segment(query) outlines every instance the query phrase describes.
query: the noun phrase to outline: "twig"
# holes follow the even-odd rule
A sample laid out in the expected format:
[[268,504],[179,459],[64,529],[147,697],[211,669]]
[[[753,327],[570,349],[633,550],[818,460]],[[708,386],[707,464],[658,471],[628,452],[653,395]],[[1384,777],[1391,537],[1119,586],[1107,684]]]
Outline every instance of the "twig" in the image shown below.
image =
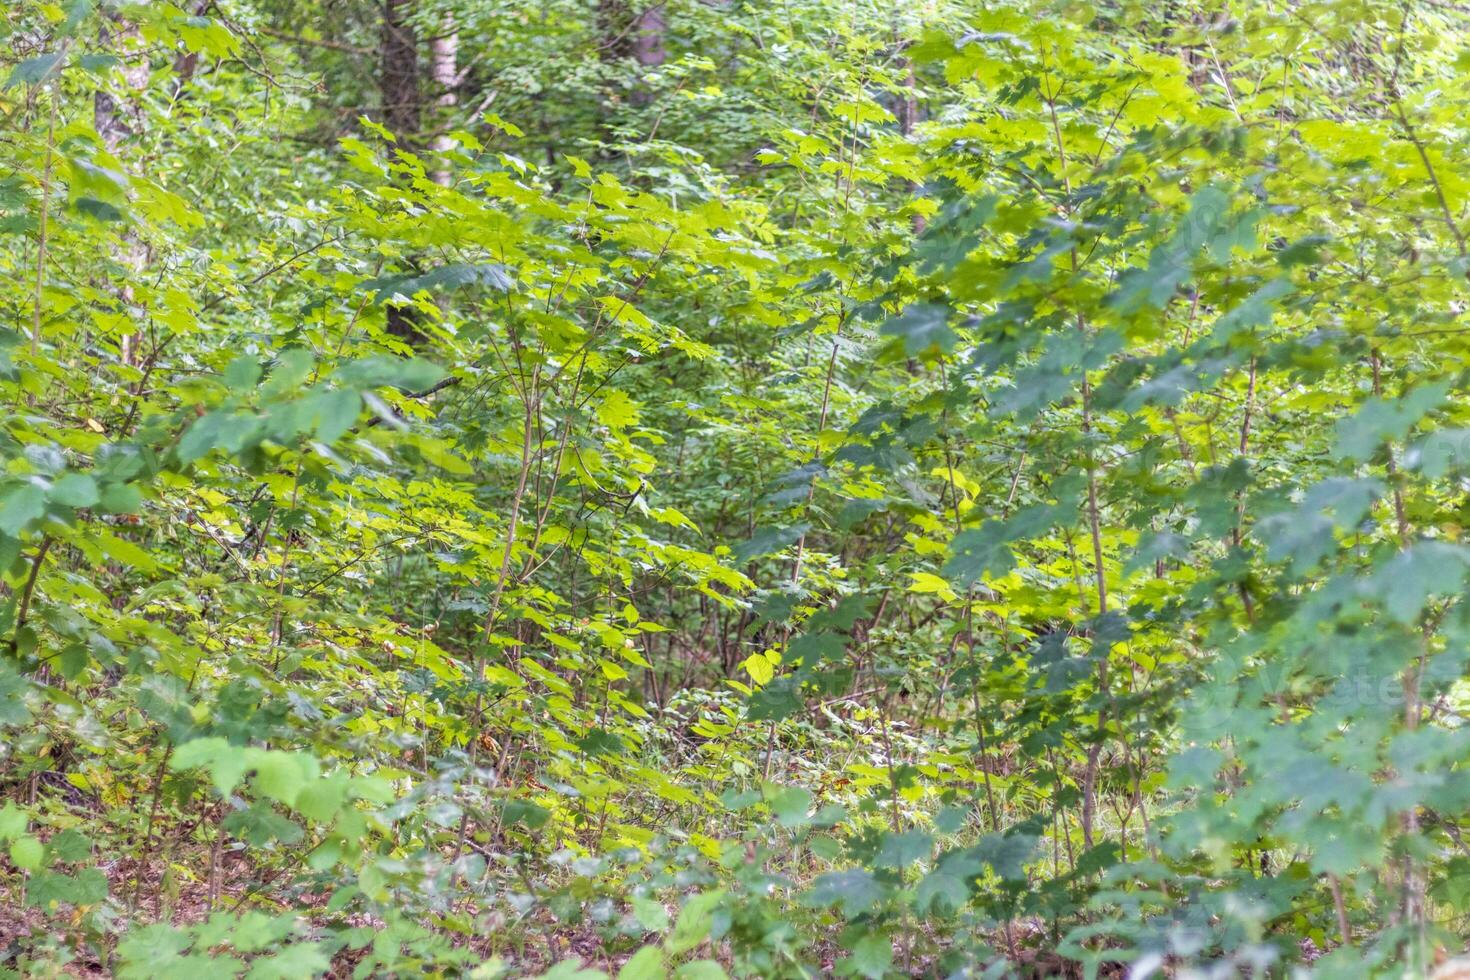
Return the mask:
[[[404,394],[402,397],[409,400],[417,400],[425,398],[447,388],[455,386],[461,383],[463,379],[457,376],[451,376],[444,379],[427,389],[417,392]],[[381,424],[385,419],[381,416],[375,416],[366,423],[367,428]]]

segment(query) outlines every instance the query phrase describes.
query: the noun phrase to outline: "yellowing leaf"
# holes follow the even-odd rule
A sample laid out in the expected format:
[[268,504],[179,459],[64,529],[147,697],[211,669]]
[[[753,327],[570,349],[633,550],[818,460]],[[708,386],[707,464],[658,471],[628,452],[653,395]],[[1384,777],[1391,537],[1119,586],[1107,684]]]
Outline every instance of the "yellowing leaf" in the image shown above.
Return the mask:
[[774,676],[775,664],[765,652],[757,652],[744,660],[741,665],[758,687],[769,683]]
[[928,572],[911,572],[910,575],[913,580],[909,586],[908,591],[920,594],[936,594],[946,601],[953,601],[958,597],[945,579]]
[[600,422],[614,429],[620,429],[639,423],[639,407],[626,393],[619,390],[611,390],[603,399],[597,410],[597,416]]

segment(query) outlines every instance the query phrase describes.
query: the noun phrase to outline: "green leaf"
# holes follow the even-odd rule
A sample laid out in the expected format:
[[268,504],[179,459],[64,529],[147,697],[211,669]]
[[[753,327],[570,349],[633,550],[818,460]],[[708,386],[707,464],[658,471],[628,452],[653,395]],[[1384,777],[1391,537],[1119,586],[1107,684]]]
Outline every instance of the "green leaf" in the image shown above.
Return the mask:
[[812,793],[800,787],[783,787],[768,801],[773,815],[783,827],[797,827],[805,825],[814,800]]
[[216,412],[199,417],[185,432],[178,443],[175,451],[181,466],[186,466],[207,454],[226,440],[232,430],[236,429],[244,421],[231,414]]
[[13,801],[9,801],[0,812],[0,841],[7,841],[12,840],[24,834],[28,826],[29,818],[25,812],[17,807]]
[[46,491],[40,484],[26,483],[10,490],[0,497],[0,533],[19,538],[29,526],[45,515]]
[[46,846],[48,854],[53,860],[65,863],[76,863],[88,860],[92,856],[93,842],[84,834],[75,829],[67,829],[53,836]]
[[1225,343],[1238,334],[1256,327],[1270,326],[1278,300],[1291,294],[1294,288],[1290,280],[1283,277],[1268,282],[1243,302],[1218,318],[1212,332],[1213,339],[1220,343]]
[[614,755],[621,755],[625,750],[623,744],[616,735],[601,728],[594,727],[584,736],[577,740],[578,749],[591,756]]
[[262,376],[262,368],[259,359],[248,355],[241,355],[230,361],[225,370],[223,376],[225,383],[230,390],[239,393],[253,390]]
[[915,892],[915,904],[921,912],[954,912],[966,906],[971,894],[971,883],[982,874],[984,867],[982,860],[969,849],[948,852],[940,857],[934,869],[920,880]]
[[332,962],[322,944],[306,942],[287,945],[274,955],[256,958],[245,975],[246,980],[296,980],[300,978],[326,975],[331,969]]
[[253,749],[247,751],[246,756],[254,770],[253,785],[258,792],[287,806],[293,806],[304,788],[314,776],[315,762],[303,753]]
[[108,893],[107,879],[99,869],[87,867],[73,876],[49,872],[35,872],[28,883],[27,894],[28,904],[38,908],[48,908],[54,903],[62,903],[78,906],[96,905],[106,900]]
[[1470,429],[1464,428],[1436,430],[1405,452],[1404,464],[1408,469],[1421,471],[1428,479],[1438,479],[1449,473],[1462,471],[1470,466]]
[[144,972],[132,974],[138,976],[147,976],[146,967],[150,964],[157,965],[171,961],[190,947],[192,940],[183,930],[164,922],[132,929],[118,945],[116,953],[124,963],[144,968]]
[[2,90],[8,90],[18,85],[38,85],[58,71],[64,60],[65,52],[56,52],[30,58],[21,62],[13,69],[4,85]]
[[757,558],[775,553],[793,545],[810,529],[810,524],[800,523],[786,527],[761,528],[753,537],[734,548],[734,558],[737,564],[745,564]]
[[665,940],[665,947],[670,955],[677,956],[694,949],[708,938],[712,927],[714,910],[725,898],[724,890],[714,890],[695,895],[686,901],[680,912],[672,932]]
[[101,493],[100,508],[103,512],[110,514],[135,514],[141,507],[143,496],[139,488],[133,484],[112,483],[104,486]]
[[1454,594],[1460,590],[1470,564],[1470,549],[1444,542],[1424,541],[1415,544],[1401,552],[1383,566],[1374,577],[1371,591],[1381,596],[1387,612],[1401,622],[1413,622],[1432,597]]
[[997,875],[1007,880],[1023,880],[1025,876],[1024,863],[1034,851],[1038,838],[1030,834],[1018,833],[996,834],[986,834],[972,851],[974,855],[991,866]]
[[788,645],[783,655],[783,662],[799,666],[803,669],[808,670],[826,661],[835,661],[843,659],[847,650],[846,638],[839,634],[831,632],[808,632],[792,640]]
[[1209,250],[1214,261],[1224,262],[1233,246],[1248,247],[1252,241],[1250,232],[1256,217],[1250,212],[1231,221],[1225,217],[1231,203],[1229,197],[1220,187],[1208,186],[1196,192],[1191,199],[1189,213],[1180,220],[1174,235],[1168,241],[1152,249],[1146,268],[1128,270],[1120,277],[1118,289],[1108,298],[1108,304],[1127,316],[1147,308],[1159,309],[1166,305],[1184,281],[1190,278],[1201,250]]
[[847,967],[858,975],[874,980],[881,980],[889,974],[893,964],[893,945],[891,939],[879,933],[866,933],[853,945],[851,955],[847,961]]
[[1086,876],[1097,874],[1117,865],[1121,859],[1121,850],[1117,842],[1102,842],[1077,857],[1076,874]]
[[621,429],[637,424],[639,420],[639,407],[626,393],[618,390],[611,390],[604,397],[597,410],[597,416],[600,422],[614,429]]
[[509,291],[513,284],[510,269],[500,264],[473,265],[462,263],[453,263],[421,275],[405,274],[379,277],[363,281],[357,288],[373,291],[372,302],[376,304],[397,298],[411,299],[420,292],[441,289],[451,290],[470,285],[483,285],[500,292]]
[[887,321],[880,329],[881,335],[901,339],[903,352],[912,357],[934,350],[950,352],[958,341],[958,337],[948,325],[950,310],[948,306],[936,303],[916,303],[908,306],[897,316]]
[[1225,760],[1224,755],[1212,746],[1194,745],[1176,753],[1171,761],[1168,786],[1179,788],[1206,788],[1213,784],[1215,777]]
[[1358,526],[1383,490],[1383,484],[1377,479],[1333,477],[1320,482],[1309,489],[1296,510],[1264,516],[1251,532],[1253,537],[1266,543],[1268,557],[1274,561],[1289,559],[1293,572],[1299,574],[1307,572],[1333,551],[1336,544],[1332,529],[1349,530]]
[[263,847],[274,842],[279,842],[283,845],[290,845],[300,841],[303,836],[302,829],[293,821],[275,811],[269,802],[261,800],[246,808],[231,812],[221,824],[226,831],[239,837],[252,846]]
[[865,912],[881,901],[887,890],[866,870],[855,868],[843,871],[823,874],[815,880],[805,899],[808,904],[819,907],[839,905],[845,916],[852,918]]
[[571,958],[558,962],[550,970],[531,980],[607,980],[607,974],[602,971],[583,967],[580,959]]
[[800,684],[796,679],[789,677],[778,677],[750,696],[747,709],[747,718],[752,721],[780,721],[795,715],[803,709],[804,705],[800,695]]
[[121,59],[114,55],[98,54],[83,54],[78,59],[78,64],[83,70],[95,75],[104,74],[115,66],[121,63]]
[[655,932],[660,932],[667,928],[669,923],[669,917],[666,909],[661,903],[652,899],[639,896],[630,896],[629,901],[637,921],[641,927],[648,931]]
[[749,790],[739,791],[732,787],[722,792],[720,798],[722,805],[733,812],[739,812],[745,810],[759,802],[763,798],[758,790]]
[[347,799],[349,787],[349,773],[342,771],[326,777],[314,780],[301,789],[294,801],[293,807],[297,812],[314,821],[325,823],[335,819]]
[[1417,387],[1399,400],[1368,399],[1356,414],[1337,423],[1337,453],[1339,457],[1360,461],[1369,460],[1384,442],[1401,440],[1422,418],[1442,403],[1448,392],[1448,383],[1441,382]]
[[10,862],[22,870],[36,870],[43,866],[44,854],[44,846],[40,840],[31,836],[22,836],[11,842],[9,849]]
[[1430,889],[1430,897],[1462,913],[1470,910],[1470,858],[1462,856],[1455,856],[1448,862],[1445,876]]
[[245,748],[232,745],[223,737],[208,737],[192,740],[178,745],[170,757],[169,768],[174,771],[185,771],[192,768],[205,768],[209,771],[212,783],[221,796],[228,797],[233,791],[250,767]]
[[512,799],[506,801],[502,809],[502,820],[509,825],[519,824],[533,830],[545,825],[550,816],[550,811],[536,804],[522,800]]
[[933,848],[933,838],[929,833],[919,830],[912,830],[900,833],[885,833],[878,853],[874,862],[877,867],[901,870],[916,862],[928,859]]
[[146,572],[151,572],[157,570],[157,563],[150,553],[136,544],[122,537],[105,532],[95,534],[95,542],[100,550],[110,558],[122,564]]
[[662,951],[656,946],[645,946],[629,958],[617,974],[618,980],[663,980],[667,975]]
[[91,14],[95,5],[95,0],[71,0],[66,9],[66,18],[61,28],[61,32],[66,35],[74,35],[77,29]]
[[934,823],[936,832],[943,835],[950,835],[959,832],[968,821],[971,811],[970,807],[960,806],[946,806],[936,815]]
[[79,473],[68,473],[52,484],[49,495],[52,502],[76,509],[91,507],[100,501],[101,497],[95,480],[90,475]]
[[347,433],[356,422],[362,408],[362,398],[359,392],[349,389],[338,389],[324,394],[317,399],[318,414],[315,438],[322,443],[330,446]]
[[17,727],[29,724],[32,716],[27,697],[32,690],[30,682],[24,677],[16,673],[8,664],[0,660],[0,727]]
[[263,388],[263,395],[269,399],[279,399],[298,389],[312,373],[315,365],[315,359],[310,351],[294,346],[280,351],[272,365],[269,376]]
[[394,387],[411,392],[427,389],[444,377],[444,370],[431,362],[417,358],[402,359],[387,357],[368,357],[349,362],[339,367],[333,374],[340,385],[350,389],[368,389],[380,387]]

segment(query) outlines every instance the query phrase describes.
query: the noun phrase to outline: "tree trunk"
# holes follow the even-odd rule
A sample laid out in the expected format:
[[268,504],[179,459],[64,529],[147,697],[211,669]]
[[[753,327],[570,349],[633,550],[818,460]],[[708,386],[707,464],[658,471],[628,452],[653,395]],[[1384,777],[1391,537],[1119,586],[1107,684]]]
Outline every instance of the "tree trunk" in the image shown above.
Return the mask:
[[[663,64],[666,58],[664,43],[666,24],[663,8],[663,0],[655,0],[638,15],[632,27],[632,53],[640,68],[652,68]],[[641,76],[631,96],[635,105],[645,105],[652,101],[653,94]]]
[[[196,50],[185,50],[176,54],[173,65],[175,77],[176,94],[182,94],[197,73],[200,62],[200,53]],[[203,16],[213,0],[196,0],[189,12],[194,16]]]
[[[605,68],[597,82],[599,94],[596,115],[597,139],[604,144],[616,143],[616,122],[622,98],[622,94],[617,78],[616,68],[630,52],[629,15],[626,0],[597,0],[595,11],[596,55]],[[612,155],[611,149],[604,145],[597,149],[598,160],[608,160]]]
[[[147,86],[150,74],[147,57],[128,52],[122,63],[120,72],[127,92],[120,97],[100,88],[93,93],[94,127],[108,154],[120,159],[127,141],[143,134],[144,116],[138,96]],[[133,230],[123,233],[123,243],[120,257],[127,271],[127,279],[117,289],[117,297],[125,307],[133,305],[134,294],[131,282],[147,264],[147,248]],[[104,20],[100,32],[104,47],[120,51],[139,45],[140,37],[136,28],[109,14]],[[135,364],[142,339],[141,332],[126,332],[119,342],[119,360],[125,364]]]
[[[143,123],[142,107],[135,98],[126,97],[120,100],[109,92],[99,89],[94,94],[94,126],[108,152],[116,156],[125,139],[141,134]],[[135,93],[141,92],[146,86],[149,78],[149,66],[145,58],[124,60],[120,71],[128,89]],[[105,46],[117,47],[138,39],[136,28],[115,21],[111,28],[104,25],[102,41]]]
[[[415,149],[422,130],[417,32],[410,19],[414,0],[384,0],[383,7],[379,81],[383,123],[398,139],[398,147],[407,150]],[[427,339],[419,328],[418,318],[412,308],[389,306],[386,312],[387,333],[416,347]]]
[[437,94],[435,101],[438,111],[431,148],[436,154],[436,169],[432,175],[433,182],[448,187],[453,178],[443,157],[455,144],[446,132],[452,126],[453,114],[458,102],[458,56],[459,38],[452,15],[445,19],[438,35],[430,41],[430,75]]
[[651,67],[663,64],[666,59],[664,41],[666,22],[662,2],[654,2],[638,15],[633,34],[633,54],[640,66]]
[[627,8],[625,0],[598,0],[596,10],[596,35],[599,39],[597,51],[599,59],[605,63],[615,62],[628,54],[629,49],[628,40]]
[[409,18],[414,0],[384,0],[382,25],[380,83],[383,124],[398,137],[402,146],[411,147],[421,131],[421,111],[417,32]]
[[[903,87],[904,91],[898,105],[897,119],[900,132],[904,137],[909,137],[920,119],[920,109],[916,94],[916,78],[912,62],[906,54],[901,54],[898,62],[900,70],[904,71]],[[915,236],[922,235],[926,228],[926,222],[923,214],[915,213],[912,217],[912,226]],[[910,191],[917,194],[919,188],[917,184],[909,183]]]

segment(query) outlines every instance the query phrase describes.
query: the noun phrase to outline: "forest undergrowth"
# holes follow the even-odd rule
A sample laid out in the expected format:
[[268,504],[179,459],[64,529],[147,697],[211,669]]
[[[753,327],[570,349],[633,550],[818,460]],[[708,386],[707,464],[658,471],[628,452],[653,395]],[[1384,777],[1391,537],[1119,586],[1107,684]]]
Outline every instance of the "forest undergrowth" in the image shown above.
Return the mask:
[[998,0],[331,0],[15,0],[0,18],[0,976],[149,978],[443,976],[713,980],[734,977],[1456,977],[1470,975],[1469,548],[1459,540],[1470,517],[1470,50],[1466,8],[1438,0]]

